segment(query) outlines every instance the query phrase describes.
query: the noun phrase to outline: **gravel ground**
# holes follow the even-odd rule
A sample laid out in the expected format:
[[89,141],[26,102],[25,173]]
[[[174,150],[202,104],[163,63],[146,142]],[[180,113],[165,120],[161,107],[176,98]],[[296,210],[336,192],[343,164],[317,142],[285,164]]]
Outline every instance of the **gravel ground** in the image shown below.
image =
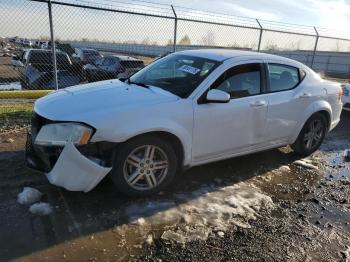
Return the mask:
[[[69,192],[50,185],[43,175],[25,168],[23,162],[23,151],[25,140],[25,131],[21,129],[15,131],[7,130],[0,135],[0,215],[2,222],[0,226],[1,260],[40,261],[48,260],[89,261],[301,261],[350,261],[350,162],[346,162],[341,155],[345,148],[350,148],[350,112],[344,112],[341,123],[327,138],[321,149],[307,159],[301,159],[287,147],[193,168],[179,175],[169,190],[151,198],[143,199],[130,199],[118,194],[108,178],[89,194]],[[54,210],[49,216],[38,216],[29,212],[29,206],[17,204],[17,196],[27,185],[43,192],[41,201],[49,203]]]

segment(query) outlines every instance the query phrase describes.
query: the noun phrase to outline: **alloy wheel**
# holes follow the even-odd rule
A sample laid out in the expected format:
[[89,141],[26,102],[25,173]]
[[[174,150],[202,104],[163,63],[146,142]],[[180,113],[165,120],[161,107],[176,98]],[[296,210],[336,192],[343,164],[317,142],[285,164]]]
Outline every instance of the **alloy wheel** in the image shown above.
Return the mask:
[[125,181],[134,189],[143,191],[146,190],[150,190],[154,188],[162,182],[166,176],[168,172],[169,163],[168,158],[166,154],[160,147],[153,145],[145,145],[136,148],[129,154],[124,163],[123,169],[123,173]]
[[322,120],[316,119],[312,121],[311,121],[304,136],[304,144],[307,149],[310,150],[317,146],[320,142],[322,139],[324,131]]

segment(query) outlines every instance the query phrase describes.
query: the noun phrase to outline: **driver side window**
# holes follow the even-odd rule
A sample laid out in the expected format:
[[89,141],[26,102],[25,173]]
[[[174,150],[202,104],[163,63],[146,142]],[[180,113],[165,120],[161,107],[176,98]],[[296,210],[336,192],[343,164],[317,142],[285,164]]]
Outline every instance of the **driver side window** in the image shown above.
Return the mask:
[[255,63],[249,64],[239,65],[229,69],[216,80],[210,89],[218,89],[226,92],[230,94],[231,99],[244,97],[261,94],[261,64]]

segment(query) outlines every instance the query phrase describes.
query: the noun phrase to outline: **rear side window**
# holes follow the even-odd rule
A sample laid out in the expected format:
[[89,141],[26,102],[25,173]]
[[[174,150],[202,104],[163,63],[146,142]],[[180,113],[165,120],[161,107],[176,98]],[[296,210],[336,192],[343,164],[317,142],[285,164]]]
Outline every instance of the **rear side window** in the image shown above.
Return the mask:
[[110,58],[105,58],[103,64],[103,65],[107,66],[115,64],[114,63],[114,59],[109,57]]
[[226,92],[230,94],[231,98],[238,98],[250,96],[257,95],[261,93],[261,65],[257,63],[248,64],[240,65],[234,67],[228,70],[215,81],[211,88],[212,89],[218,89]]
[[279,64],[268,64],[269,84],[269,90],[270,92],[274,92],[288,90],[292,89],[297,86],[300,82],[300,78],[299,69],[291,66]]

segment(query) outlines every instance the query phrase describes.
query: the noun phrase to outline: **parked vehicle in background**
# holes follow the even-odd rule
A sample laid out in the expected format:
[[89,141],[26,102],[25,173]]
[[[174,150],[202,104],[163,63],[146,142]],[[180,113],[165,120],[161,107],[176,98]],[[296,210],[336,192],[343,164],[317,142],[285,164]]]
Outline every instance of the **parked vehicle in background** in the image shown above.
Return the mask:
[[51,47],[49,43],[49,41],[43,41],[41,44],[40,48],[43,49],[49,49]]
[[43,43],[47,42],[45,41],[38,40],[36,41],[35,42],[35,47],[40,49]]
[[[54,81],[52,52],[50,50],[26,49],[20,57],[13,57],[12,64],[18,68],[20,75],[20,82],[23,89],[55,89]],[[58,51],[56,53],[58,76],[58,87],[61,88],[79,84],[80,80],[80,75],[75,72],[77,71],[66,53]]]
[[126,80],[110,80],[64,89],[35,101],[31,133],[28,137],[26,158],[29,166],[47,173],[47,177],[52,184],[76,191],[90,191],[110,172],[113,181],[120,191],[132,196],[145,196],[163,189],[171,182],[177,172],[185,168],[291,144],[294,151],[304,156],[310,155],[319,148],[326,134],[339,123],[342,106],[341,98],[342,92],[340,84],[321,79],[312,69],[294,60],[267,54],[233,50],[189,50],[171,54],[147,66]]
[[23,46],[26,47],[32,47],[33,46],[33,42],[29,40],[24,40],[22,43]]
[[144,62],[141,60],[133,57],[127,56],[113,55],[115,56],[107,56],[96,59],[93,63],[88,64],[83,67],[84,74],[87,81],[90,82],[119,78],[126,78],[130,76],[144,67]]
[[347,84],[343,85],[343,94],[342,101],[344,105],[345,110],[346,109],[349,109],[350,111],[350,84]]
[[97,59],[102,57],[102,56],[97,50],[93,49],[83,48],[81,48],[76,50],[75,54],[72,54],[72,56],[74,60],[74,62],[81,63],[84,65],[87,64],[92,63]]

